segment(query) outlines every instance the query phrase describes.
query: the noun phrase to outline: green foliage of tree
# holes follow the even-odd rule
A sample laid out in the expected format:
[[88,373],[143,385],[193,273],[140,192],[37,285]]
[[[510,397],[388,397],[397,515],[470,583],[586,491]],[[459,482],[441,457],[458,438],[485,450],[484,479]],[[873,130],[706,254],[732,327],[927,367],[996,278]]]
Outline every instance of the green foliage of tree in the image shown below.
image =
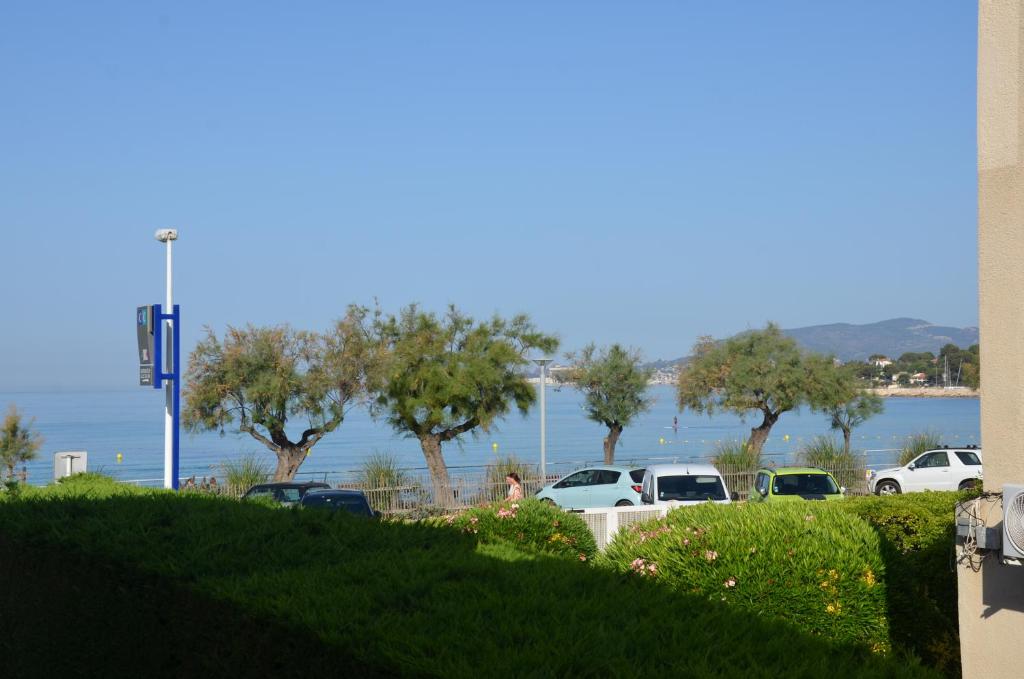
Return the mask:
[[604,464],[613,464],[616,445],[624,429],[640,414],[648,410],[654,401],[647,396],[649,380],[653,371],[642,367],[640,353],[615,344],[606,349],[599,350],[591,343],[578,354],[569,354],[566,359],[573,364],[573,368],[557,375],[558,381],[574,383],[584,394],[584,409],[588,418],[607,427],[608,433],[603,442]]
[[810,387],[810,396],[809,401],[812,408],[825,413],[833,430],[842,432],[844,440],[844,455],[850,455],[852,430],[884,410],[882,398],[862,388],[858,378],[858,368],[854,365],[837,366],[833,363],[830,367],[821,365],[814,372],[814,379]]
[[24,422],[15,405],[11,403],[0,427],[0,463],[4,476],[3,481],[16,481],[16,466],[22,465],[35,458],[43,442],[43,438],[38,433],[33,431],[34,419]]
[[760,453],[772,427],[782,414],[820,397],[818,393],[822,382],[832,377],[834,366],[832,358],[801,352],[794,340],[785,336],[776,324],[770,322],[765,329],[743,333],[722,342],[716,342],[709,337],[700,338],[694,348],[692,361],[680,372],[677,395],[680,408],[711,415],[719,411],[730,412],[743,417],[753,412],[761,415],[761,423],[752,429],[747,445],[753,453]]
[[381,361],[372,382],[374,413],[383,415],[395,430],[418,439],[432,477],[437,503],[449,503],[451,488],[441,445],[478,429],[486,430],[514,407],[525,414],[536,399],[536,390],[524,377],[523,368],[529,364],[527,353],[533,350],[549,353],[557,350],[558,338],[539,332],[525,314],[507,320],[496,316],[487,321],[475,321],[452,306],[443,317],[423,311],[416,305],[409,305],[397,315],[376,317],[373,327],[374,340],[381,349]]
[[[326,335],[297,331],[287,326],[228,328],[222,342],[211,329],[191,354],[184,393],[183,423],[192,431],[219,430],[237,422],[238,429],[262,443],[278,457],[274,480],[291,480],[313,446],[341,424],[349,408],[365,396],[367,376],[375,356],[367,328],[368,309],[353,305]],[[296,439],[287,432],[289,421],[305,420],[307,424]]]

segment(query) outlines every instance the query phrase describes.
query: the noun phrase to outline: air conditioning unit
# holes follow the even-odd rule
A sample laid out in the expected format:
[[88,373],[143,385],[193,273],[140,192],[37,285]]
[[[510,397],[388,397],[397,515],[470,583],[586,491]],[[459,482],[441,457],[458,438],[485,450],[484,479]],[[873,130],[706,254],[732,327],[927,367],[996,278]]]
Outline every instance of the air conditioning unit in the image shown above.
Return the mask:
[[1006,484],[1003,488],[1003,528],[1002,551],[1003,558],[1007,559],[1024,560],[1024,485]]

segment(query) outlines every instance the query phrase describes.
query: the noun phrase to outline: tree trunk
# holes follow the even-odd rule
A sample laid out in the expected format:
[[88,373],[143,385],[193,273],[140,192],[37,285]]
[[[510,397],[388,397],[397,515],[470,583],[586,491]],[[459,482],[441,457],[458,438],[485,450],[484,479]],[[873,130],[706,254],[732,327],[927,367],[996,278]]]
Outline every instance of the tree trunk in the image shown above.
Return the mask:
[[609,465],[614,464],[614,455],[617,442],[623,430],[622,425],[610,425],[608,434],[604,440],[604,464]]
[[779,418],[779,414],[769,411],[764,413],[763,421],[759,426],[751,429],[751,433],[748,442],[748,449],[753,453],[760,454],[772,428]]
[[443,458],[440,435],[432,434],[420,435],[420,441],[427,465],[431,475],[435,497],[435,504],[444,507],[450,507],[454,505],[454,499],[446,465]]
[[851,451],[851,439],[852,431],[848,426],[847,428],[843,428],[844,444],[844,454],[848,456]]
[[274,475],[274,481],[291,481],[307,455],[307,449],[297,446],[283,446],[276,452],[277,458],[277,464]]

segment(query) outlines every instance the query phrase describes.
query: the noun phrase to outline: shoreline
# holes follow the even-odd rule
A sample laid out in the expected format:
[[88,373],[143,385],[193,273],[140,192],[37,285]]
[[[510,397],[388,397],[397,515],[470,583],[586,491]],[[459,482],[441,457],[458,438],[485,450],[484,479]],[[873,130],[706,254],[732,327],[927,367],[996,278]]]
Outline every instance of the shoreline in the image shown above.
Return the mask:
[[967,388],[921,387],[889,388],[871,388],[870,392],[883,398],[896,397],[923,398],[980,398],[980,391]]

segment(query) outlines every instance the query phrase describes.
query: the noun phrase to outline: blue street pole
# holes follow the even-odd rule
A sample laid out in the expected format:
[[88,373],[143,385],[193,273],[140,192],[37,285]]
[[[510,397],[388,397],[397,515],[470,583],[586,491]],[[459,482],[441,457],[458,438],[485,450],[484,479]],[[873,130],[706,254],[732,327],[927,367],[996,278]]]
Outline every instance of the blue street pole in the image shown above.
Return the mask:
[[[179,443],[180,421],[180,379],[181,375],[180,352],[180,305],[174,304],[172,314],[164,314],[162,304],[153,305],[154,311],[154,371],[153,388],[161,389],[165,380],[169,381],[166,388],[170,391],[171,403],[170,458],[168,467],[165,471],[165,486],[178,491],[179,485]],[[163,335],[164,321],[171,321],[171,360],[167,366],[172,369],[165,373],[162,367],[164,361],[164,339]]]

